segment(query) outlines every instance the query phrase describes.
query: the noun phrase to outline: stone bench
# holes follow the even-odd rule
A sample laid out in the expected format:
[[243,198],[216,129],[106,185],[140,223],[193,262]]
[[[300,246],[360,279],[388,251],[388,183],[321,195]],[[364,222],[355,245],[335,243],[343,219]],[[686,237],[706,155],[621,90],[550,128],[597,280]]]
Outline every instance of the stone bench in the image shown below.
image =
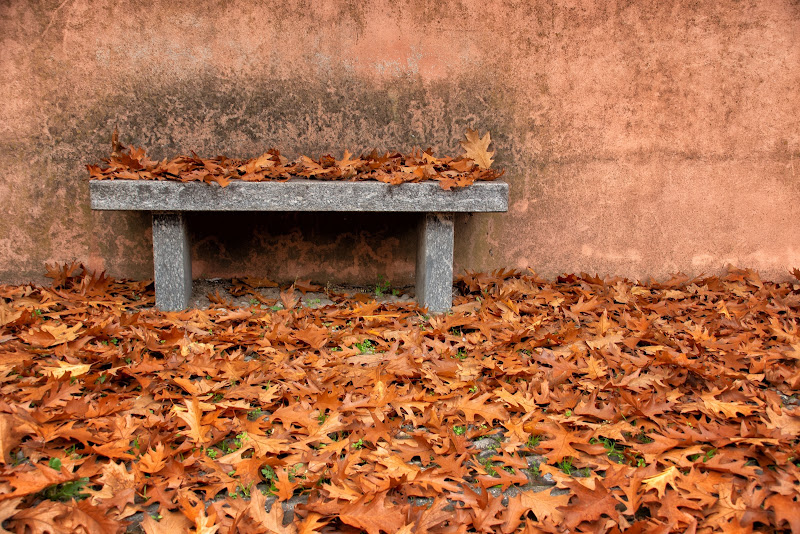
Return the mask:
[[374,181],[321,181],[296,179],[285,182],[256,182],[232,181],[225,189],[215,183],[159,181],[95,180],[90,181],[91,208],[97,210],[132,210],[152,212],[153,232],[154,276],[157,306],[163,310],[173,311],[187,308],[191,294],[192,281],[190,249],[185,212],[216,211],[269,211],[390,212],[416,212],[421,214],[416,265],[416,291],[418,304],[437,314],[449,310],[452,304],[454,230],[453,212],[505,212],[508,206],[508,184],[500,181],[477,182],[468,187],[450,191],[443,190],[433,181],[395,185]]

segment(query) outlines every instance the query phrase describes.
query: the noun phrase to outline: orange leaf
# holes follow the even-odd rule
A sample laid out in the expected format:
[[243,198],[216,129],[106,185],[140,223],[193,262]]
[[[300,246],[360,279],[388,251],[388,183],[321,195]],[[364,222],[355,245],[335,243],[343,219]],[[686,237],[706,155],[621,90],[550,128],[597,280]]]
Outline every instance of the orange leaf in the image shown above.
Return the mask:
[[579,452],[570,445],[573,443],[581,443],[583,440],[576,437],[568,430],[558,423],[551,422],[541,426],[546,431],[550,438],[539,443],[539,448],[551,451],[545,455],[548,457],[548,463],[553,464],[559,462],[569,456],[575,457],[579,456]]
[[572,530],[584,521],[593,521],[605,514],[616,520],[615,508],[619,502],[604,486],[601,479],[595,478],[588,479],[569,479],[563,482],[574,493],[568,506],[561,507],[565,513],[563,525]]
[[642,480],[642,486],[648,490],[653,489],[657,491],[659,497],[663,497],[668,484],[674,488],[672,489],[677,489],[675,479],[679,472],[677,468],[673,465],[660,473]]
[[509,498],[508,508],[502,531],[506,533],[514,532],[521,522],[521,518],[530,511],[535,515],[538,520],[554,525],[561,524],[565,514],[558,508],[567,506],[571,496],[566,494],[554,495],[548,490],[537,492],[527,490]]
[[19,445],[24,434],[19,428],[20,422],[16,416],[4,413],[0,415],[0,462],[7,464],[11,462],[11,451]]
[[80,334],[79,330],[83,328],[83,323],[78,323],[71,327],[65,324],[55,325],[44,324],[38,328],[31,329],[26,334],[20,334],[20,338],[34,346],[41,347],[50,347],[75,340]]
[[294,335],[295,338],[306,343],[316,350],[323,348],[327,343],[329,339],[329,329],[322,327],[318,327],[313,324],[297,331]]
[[476,416],[480,416],[488,424],[492,424],[496,420],[506,420],[509,414],[501,404],[489,402],[488,404],[484,402],[491,397],[492,393],[487,392],[475,398],[468,398],[458,403],[457,408],[464,412],[467,422],[474,422]]
[[189,400],[185,400],[186,409],[177,405],[173,406],[173,412],[181,419],[185,422],[188,427],[188,436],[191,440],[200,445],[204,445],[208,439],[207,435],[211,427],[202,425],[201,421],[202,415],[198,399],[194,396]]
[[280,292],[280,299],[283,305],[285,310],[290,310],[296,307],[299,301],[299,297],[296,297],[294,289],[294,285],[293,285],[285,291]]
[[467,141],[460,141],[461,146],[466,151],[466,156],[476,162],[481,169],[489,169],[493,161],[494,152],[488,151],[488,147],[491,142],[489,131],[481,139],[477,130],[468,129],[465,135]]
[[111,461],[102,468],[102,474],[95,483],[103,487],[99,490],[87,490],[91,495],[91,500],[94,505],[115,506],[121,513],[126,506],[134,502],[136,485],[134,473],[128,472],[123,462],[118,463]]
[[6,472],[5,475],[12,486],[15,488],[14,491],[0,494],[0,500],[8,499],[23,495],[27,495],[38,492],[51,485],[58,484],[77,479],[79,477],[73,474],[69,473],[63,468],[59,471],[47,466],[40,464],[35,464],[31,470],[30,466],[23,465]]
[[386,492],[382,492],[376,495],[368,495],[354,502],[343,505],[339,514],[339,519],[346,524],[365,530],[370,534],[378,534],[382,531],[388,533],[395,533],[406,524],[404,511],[409,505],[385,505]]
[[258,490],[252,492],[250,502],[247,508],[247,513],[256,525],[264,528],[267,532],[279,534],[287,534],[296,533],[297,529],[291,524],[285,527],[283,526],[284,516],[283,508],[279,502],[272,502],[270,512],[266,512],[266,497]]
[[293,284],[295,288],[304,294],[310,292],[321,290],[321,286],[314,284],[308,279],[297,279]]
[[193,523],[182,513],[163,510],[158,514],[162,517],[157,521],[149,514],[145,512],[142,526],[146,534],[179,534],[188,533]]
[[319,514],[315,512],[309,512],[298,528],[298,534],[311,534],[321,532],[321,529],[329,522]]
[[290,481],[288,473],[284,468],[276,469],[277,480],[275,481],[275,485],[278,491],[277,495],[279,500],[283,501],[292,498],[296,484]]
[[140,456],[138,461],[134,464],[139,471],[150,474],[154,474],[164,468],[166,464],[165,448],[163,443],[158,443],[155,448],[149,450]]

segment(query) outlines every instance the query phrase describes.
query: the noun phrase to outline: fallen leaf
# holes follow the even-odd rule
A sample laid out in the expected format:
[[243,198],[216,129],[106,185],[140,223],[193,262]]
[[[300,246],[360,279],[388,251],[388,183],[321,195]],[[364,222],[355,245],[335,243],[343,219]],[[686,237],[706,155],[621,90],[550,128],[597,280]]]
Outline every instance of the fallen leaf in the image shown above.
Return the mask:
[[476,130],[468,129],[465,135],[467,141],[460,141],[461,146],[465,150],[466,156],[474,161],[480,167],[484,169],[489,169],[493,161],[494,152],[488,151],[488,147],[491,142],[489,131],[481,138]]
[[667,485],[673,486],[673,489],[677,489],[675,480],[679,472],[675,466],[671,466],[658,474],[642,480],[642,486],[648,490],[653,489],[657,491],[659,497],[664,497]]
[[146,534],[189,534],[191,531],[192,523],[183,513],[167,511],[162,511],[157,515],[161,515],[160,519],[156,520],[149,514],[145,513],[141,524]]
[[92,364],[72,364],[62,361],[55,361],[56,365],[51,366],[41,365],[40,370],[43,374],[57,378],[59,378],[67,374],[73,377],[81,376],[89,372]]
[[376,495],[369,495],[351,503],[344,504],[338,517],[344,523],[367,531],[368,534],[377,534],[381,532],[392,533],[396,532],[406,524],[403,510],[406,506],[385,505],[386,493],[382,492]]
[[179,418],[185,422],[188,428],[187,436],[197,444],[202,446],[207,442],[208,438],[209,427],[202,424],[202,412],[197,398],[193,397],[189,400],[184,400],[186,408],[181,407],[177,405],[173,406],[173,411]]
[[571,496],[567,494],[554,495],[548,490],[536,492],[527,489],[509,498],[509,502],[505,522],[503,526],[503,532],[508,533],[515,531],[527,512],[532,512],[539,521],[547,522],[553,525],[558,525],[562,523],[564,515],[558,508],[567,506]]

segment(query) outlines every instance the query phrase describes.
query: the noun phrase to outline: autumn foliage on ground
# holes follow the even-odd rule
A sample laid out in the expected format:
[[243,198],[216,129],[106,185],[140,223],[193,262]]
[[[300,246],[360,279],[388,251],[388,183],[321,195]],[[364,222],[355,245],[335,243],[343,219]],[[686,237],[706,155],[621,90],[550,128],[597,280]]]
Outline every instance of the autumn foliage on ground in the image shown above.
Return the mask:
[[346,149],[340,160],[328,155],[315,159],[303,155],[292,162],[274,148],[257,157],[246,160],[232,159],[225,156],[202,158],[193,153],[159,161],[149,160],[143,148],[126,147],[120,143],[116,129],[113,135],[111,156],[101,165],[87,165],[91,179],[201,181],[209,184],[215,182],[225,188],[232,180],[255,181],[284,181],[294,178],[321,180],[376,180],[394,185],[430,180],[437,181],[442,189],[447,190],[469,186],[477,180],[489,181],[497,179],[503,172],[491,168],[494,152],[487,149],[492,141],[488,132],[482,137],[475,130],[468,130],[460,144],[465,152],[459,157],[435,157],[432,150],[415,149],[406,155],[398,152],[380,154],[376,151],[356,157]]
[[799,532],[800,454],[798,283],[763,283],[754,272],[732,269],[727,276],[645,283],[571,275],[550,283],[524,273],[469,274],[461,279],[453,313],[430,317],[413,305],[380,304],[366,299],[336,298],[336,304],[314,309],[299,305],[296,289],[285,289],[279,302],[236,308],[221,300],[207,309],[163,313],[152,308],[153,292],[145,283],[120,281],[67,266],[51,269],[52,287],[0,285],[0,520],[5,531],[21,533],[123,532],[133,520],[146,533],[383,532]]

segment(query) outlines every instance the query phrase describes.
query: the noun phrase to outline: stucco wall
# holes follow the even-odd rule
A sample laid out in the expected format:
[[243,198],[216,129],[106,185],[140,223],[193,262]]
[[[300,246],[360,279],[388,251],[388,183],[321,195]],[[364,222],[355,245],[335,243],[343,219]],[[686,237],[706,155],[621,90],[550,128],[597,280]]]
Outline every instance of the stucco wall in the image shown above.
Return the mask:
[[[0,281],[40,279],[46,262],[81,260],[116,275],[138,278],[152,277],[150,222],[146,215],[91,213],[84,165],[108,155],[112,128],[118,124],[124,143],[145,147],[157,158],[186,152],[251,157],[274,145],[290,156],[432,146],[440,154],[458,154],[458,140],[468,126],[493,133],[497,164],[506,168],[512,191],[508,214],[463,216],[456,221],[456,269],[531,268],[546,277],[578,271],[658,278],[679,270],[691,274],[719,272],[727,262],[758,269],[767,277],[779,278],[800,264],[800,8],[798,0],[748,1],[515,2],[456,0],[437,1],[283,0],[279,2],[169,1],[10,0],[0,5]],[[413,216],[226,215],[193,218],[195,277],[247,274],[282,279],[305,277],[363,282],[385,275],[398,284],[413,280],[414,246]]]

